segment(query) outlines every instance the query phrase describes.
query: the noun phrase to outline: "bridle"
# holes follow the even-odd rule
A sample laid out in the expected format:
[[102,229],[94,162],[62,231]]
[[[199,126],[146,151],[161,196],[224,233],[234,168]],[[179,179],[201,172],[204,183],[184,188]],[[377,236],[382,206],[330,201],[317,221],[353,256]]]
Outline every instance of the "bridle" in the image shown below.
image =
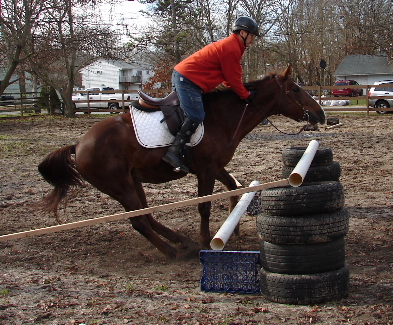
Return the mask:
[[[280,88],[280,98],[278,107],[277,112],[277,114],[280,114],[280,109],[283,97],[285,95],[292,99],[295,103],[301,107],[304,113],[303,117],[304,118],[299,121],[307,120],[305,121],[309,122],[309,113],[297,99],[293,97],[288,89],[287,83],[290,78],[288,78],[282,83],[279,79],[277,75],[276,74],[275,79],[277,83]],[[305,124],[297,133],[289,133],[282,131],[275,126],[267,117],[260,107],[254,102],[253,103],[260,111],[264,117],[264,119],[268,121],[278,132],[288,135],[297,135],[304,131],[306,126]],[[248,105],[247,103],[246,108]]]
[[[277,75],[276,74],[275,79],[280,88],[280,100],[277,114],[280,114],[280,108],[284,92],[283,91],[284,89],[286,95],[292,99],[297,105],[301,107],[304,113],[303,118],[300,120],[299,121],[307,120],[309,123],[309,113],[297,99],[291,95],[290,91],[288,90],[287,83],[290,78],[288,78],[282,83],[279,79]],[[285,85],[285,90],[284,88]]]
[[[290,91],[288,89],[287,83],[290,78],[288,78],[282,83],[279,79],[277,75],[276,74],[275,79],[277,83],[280,88],[280,98],[278,107],[277,112],[277,114],[280,114],[280,109],[283,97],[285,95],[292,99],[295,103],[301,107],[304,113],[303,117],[300,121],[307,120],[305,121],[309,122],[309,113],[297,99],[291,95]],[[289,133],[282,131],[275,126],[268,118],[261,108],[256,104],[254,100],[252,100],[252,104],[253,104],[257,107],[264,117],[264,119],[268,121],[278,132],[288,135],[298,135],[305,130],[306,126],[305,124],[297,133]],[[248,107],[249,103],[247,102],[236,130],[234,134],[232,139],[234,139],[236,135],[237,134],[246,111]]]

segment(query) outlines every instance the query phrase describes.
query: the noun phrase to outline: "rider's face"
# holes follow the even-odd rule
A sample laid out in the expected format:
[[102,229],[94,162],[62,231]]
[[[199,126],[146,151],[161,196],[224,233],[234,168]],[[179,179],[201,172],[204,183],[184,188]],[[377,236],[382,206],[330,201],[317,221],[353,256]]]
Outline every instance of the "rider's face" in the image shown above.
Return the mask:
[[240,35],[245,41],[245,46],[247,47],[251,45],[254,41],[255,39],[255,35],[251,33],[244,30],[242,30],[240,31]]

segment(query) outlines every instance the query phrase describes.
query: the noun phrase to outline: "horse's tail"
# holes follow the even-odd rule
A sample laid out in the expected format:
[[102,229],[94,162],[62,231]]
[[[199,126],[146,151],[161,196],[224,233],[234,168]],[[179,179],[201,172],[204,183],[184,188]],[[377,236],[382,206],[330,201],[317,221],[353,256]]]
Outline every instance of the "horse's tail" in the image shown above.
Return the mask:
[[39,205],[44,210],[55,213],[56,218],[58,219],[57,214],[58,204],[66,197],[70,187],[74,186],[83,185],[83,181],[80,175],[74,166],[75,145],[69,145],[61,148],[49,154],[38,166],[38,170],[47,182],[54,186],[54,188],[47,196],[43,198]]

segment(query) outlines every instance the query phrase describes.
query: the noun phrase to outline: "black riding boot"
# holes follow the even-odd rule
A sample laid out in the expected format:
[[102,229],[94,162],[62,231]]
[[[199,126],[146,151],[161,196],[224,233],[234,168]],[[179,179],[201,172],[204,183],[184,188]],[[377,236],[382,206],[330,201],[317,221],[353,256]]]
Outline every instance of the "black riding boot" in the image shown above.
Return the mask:
[[174,167],[176,172],[180,170],[189,174],[189,170],[187,166],[183,165],[183,150],[185,146],[190,140],[191,136],[193,135],[197,128],[199,124],[195,122],[188,118],[186,118],[180,130],[177,134],[174,141],[163,158],[162,159]]

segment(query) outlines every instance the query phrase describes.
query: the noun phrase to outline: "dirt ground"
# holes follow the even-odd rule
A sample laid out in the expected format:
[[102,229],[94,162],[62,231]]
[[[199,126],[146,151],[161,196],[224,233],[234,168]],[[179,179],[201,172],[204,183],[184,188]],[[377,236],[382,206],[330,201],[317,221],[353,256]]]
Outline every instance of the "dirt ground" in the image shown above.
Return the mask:
[[[310,140],[315,139],[323,146],[331,148],[342,169],[341,181],[345,190],[345,205],[350,213],[350,230],[346,237],[346,261],[350,271],[350,292],[348,298],[311,306],[288,305],[271,302],[261,295],[227,294],[199,291],[202,267],[197,254],[186,259],[169,260],[160,253],[125,220],[0,243],[0,324],[249,324],[393,324],[393,183],[393,115],[330,113],[328,117],[338,117],[342,125],[334,128],[320,127],[319,131],[307,132],[295,137],[277,132],[271,125],[258,127],[243,140],[227,169],[245,186],[254,181],[268,182],[281,179],[281,150],[292,145],[307,146]],[[33,203],[43,197],[51,188],[39,175],[36,167],[46,154],[64,145],[76,143],[91,126],[103,118],[95,116],[70,119],[55,117],[8,118],[0,120],[0,235],[55,225],[55,219],[36,210]],[[66,210],[60,213],[63,223],[119,213],[123,210],[117,202],[87,185],[70,199]],[[146,185],[149,205],[158,205],[196,197],[196,180],[192,175],[180,180],[161,185]],[[199,217],[195,205],[173,211],[158,213],[156,219],[198,242]],[[240,236],[231,237],[225,250],[259,250],[259,240],[256,232],[255,217],[244,215],[241,221]],[[217,231],[228,214],[227,200],[213,201],[212,218],[212,234]],[[271,120],[282,130],[295,133],[300,125],[283,117],[275,117]],[[223,191],[222,186],[217,183],[215,192]]]

